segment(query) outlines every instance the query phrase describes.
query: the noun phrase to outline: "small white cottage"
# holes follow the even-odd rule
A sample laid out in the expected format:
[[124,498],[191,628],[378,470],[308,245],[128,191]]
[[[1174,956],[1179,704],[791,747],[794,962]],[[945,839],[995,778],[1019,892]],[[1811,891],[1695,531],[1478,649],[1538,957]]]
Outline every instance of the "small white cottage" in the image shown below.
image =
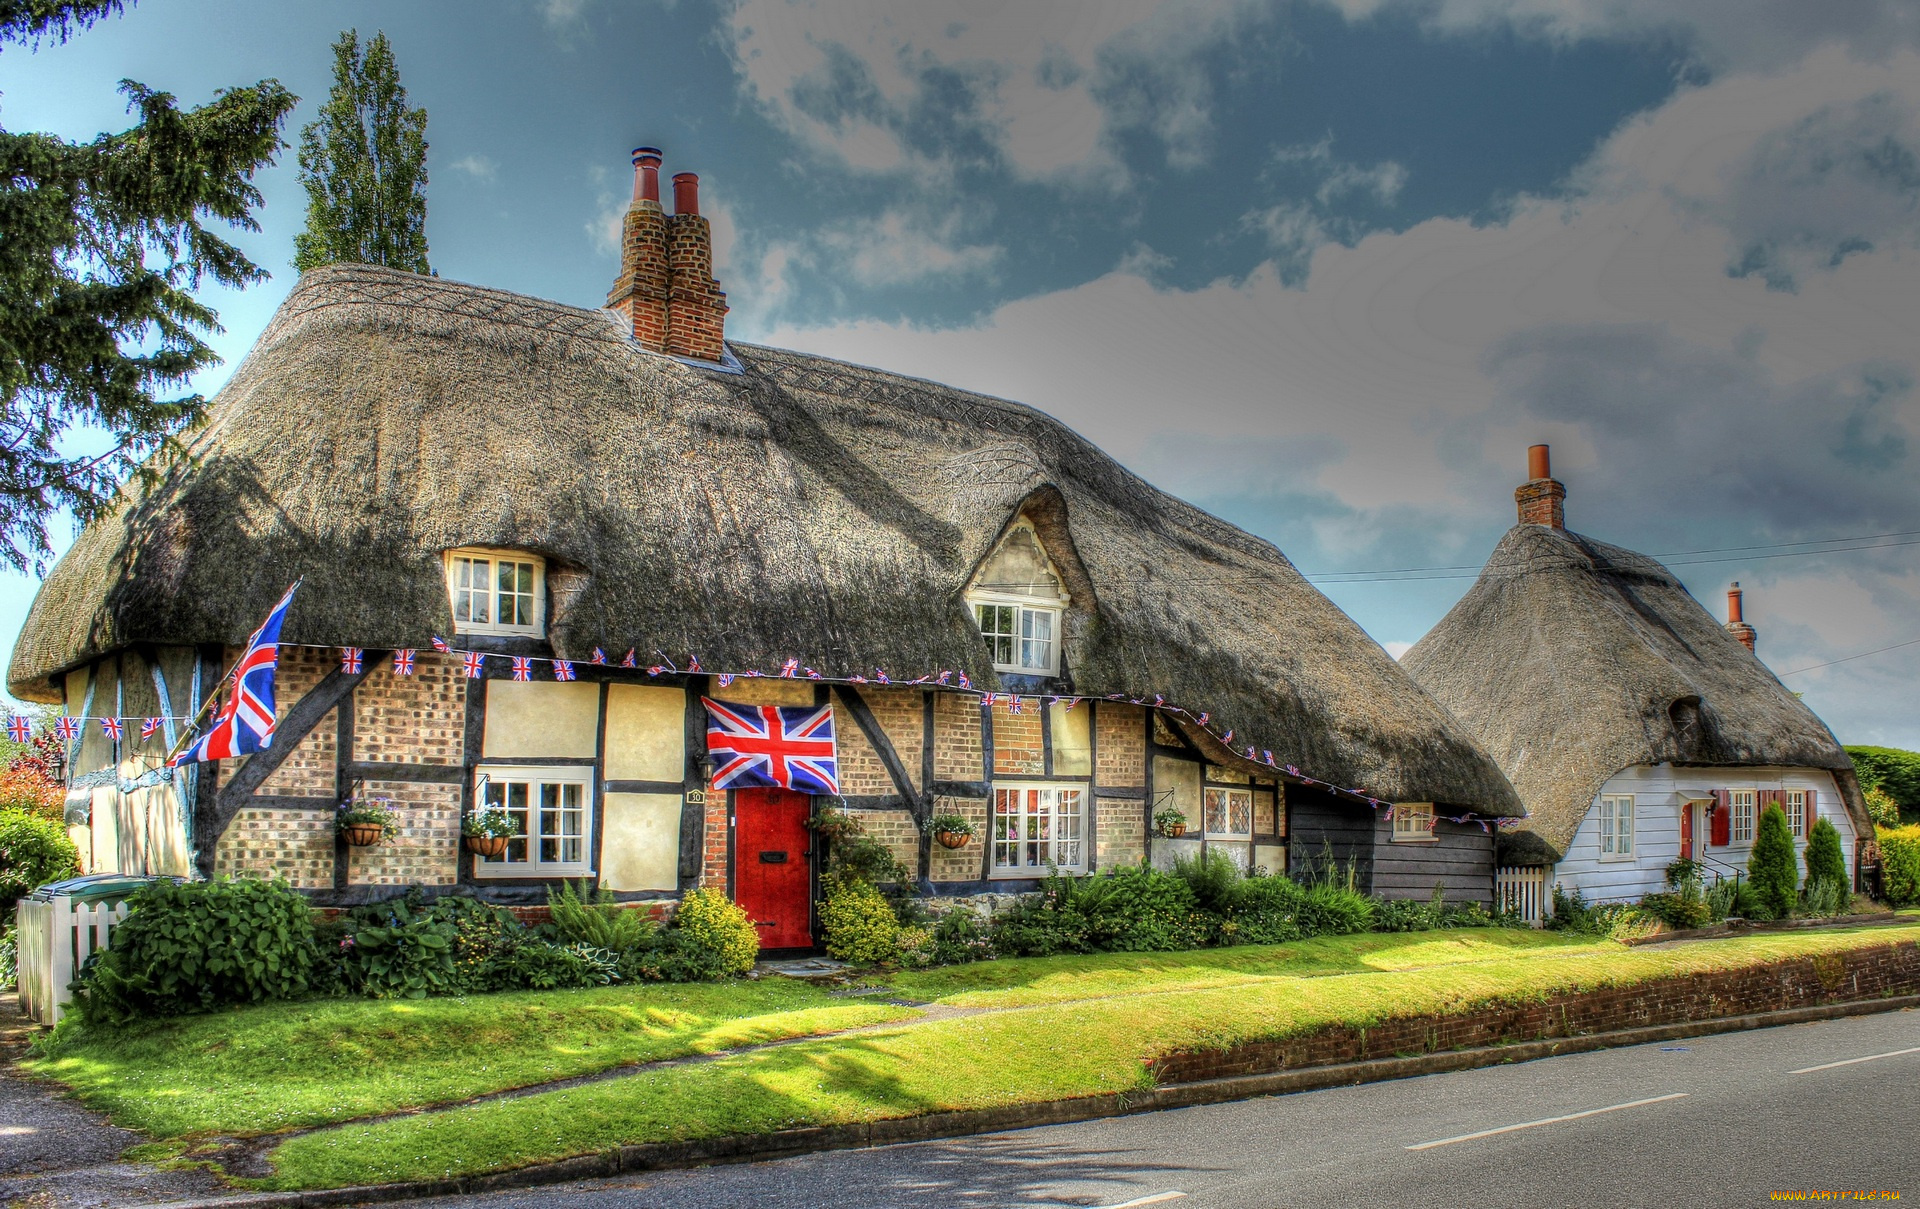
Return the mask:
[[1850,873],[1857,869],[1858,838],[1873,835],[1851,760],[1831,732],[1754,654],[1755,630],[1745,622],[1738,584],[1729,593],[1730,620],[1722,625],[1656,560],[1567,531],[1564,521],[1564,486],[1551,477],[1547,446],[1530,449],[1530,480],[1516,491],[1520,521],[1500,542],[1471,591],[1403,658],[1403,666],[1462,722],[1511,779],[1530,815],[1500,840],[1503,869],[1547,868],[1546,884],[1577,890],[1591,901],[1628,901],[1665,888],[1666,866],[1683,856],[1703,863],[1710,877],[1745,869],[1762,810],[1777,803],[1786,814],[1801,853],[1815,819],[1827,818],[1839,832]]

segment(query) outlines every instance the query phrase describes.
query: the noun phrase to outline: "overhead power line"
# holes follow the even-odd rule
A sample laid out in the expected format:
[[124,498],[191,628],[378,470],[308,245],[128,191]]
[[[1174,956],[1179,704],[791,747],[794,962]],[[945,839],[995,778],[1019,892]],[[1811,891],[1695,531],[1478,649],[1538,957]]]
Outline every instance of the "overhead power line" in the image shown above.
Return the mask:
[[1913,645],[1920,644],[1920,637],[1873,650],[1780,673],[1779,676],[1788,676],[1859,659]]

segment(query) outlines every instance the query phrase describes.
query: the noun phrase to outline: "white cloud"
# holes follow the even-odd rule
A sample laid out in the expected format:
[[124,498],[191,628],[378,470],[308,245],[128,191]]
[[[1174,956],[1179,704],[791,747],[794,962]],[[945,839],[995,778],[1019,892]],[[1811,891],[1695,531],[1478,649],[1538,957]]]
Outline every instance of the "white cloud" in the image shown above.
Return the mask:
[[477,180],[490,181],[495,180],[499,164],[489,156],[478,154],[470,154],[452,162],[447,166],[452,170],[464,173]]
[[929,226],[897,209],[821,232],[819,242],[837,255],[861,284],[871,286],[900,285],[932,278],[976,276],[989,271],[1002,254],[1001,247],[963,242],[955,216]]

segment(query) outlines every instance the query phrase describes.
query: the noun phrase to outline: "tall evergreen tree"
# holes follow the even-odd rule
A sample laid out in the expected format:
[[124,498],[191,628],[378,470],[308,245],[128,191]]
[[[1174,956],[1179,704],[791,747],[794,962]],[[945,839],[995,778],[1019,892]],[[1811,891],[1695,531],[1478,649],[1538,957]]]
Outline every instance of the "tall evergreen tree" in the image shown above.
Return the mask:
[[302,182],[308,193],[307,225],[296,238],[295,267],[301,271],[342,261],[375,264],[425,274],[430,273],[425,233],[427,169],[426,110],[409,108],[389,41],[378,31],[362,51],[355,30],[347,30],[335,44],[335,82],[319,118],[304,128],[299,156]]
[[[217,315],[190,292],[206,278],[236,288],[265,279],[266,273],[203,224],[214,218],[246,231],[258,230],[251,211],[262,199],[251,178],[281,150],[280,127],[298,98],[269,78],[251,86],[222,90],[210,104],[182,111],[171,95],[128,80],[121,87],[141,121],[131,129],[75,144],[45,133],[0,132],[0,560],[22,570],[48,555],[47,519],[65,507],[84,522],[105,508],[128,473],[152,477],[141,463],[202,415],[206,402],[200,395],[157,399],[219,359],[200,336],[218,330]],[[0,0],[0,45],[57,43],[124,8],[123,0]],[[89,431],[80,443],[70,439],[75,426]]]

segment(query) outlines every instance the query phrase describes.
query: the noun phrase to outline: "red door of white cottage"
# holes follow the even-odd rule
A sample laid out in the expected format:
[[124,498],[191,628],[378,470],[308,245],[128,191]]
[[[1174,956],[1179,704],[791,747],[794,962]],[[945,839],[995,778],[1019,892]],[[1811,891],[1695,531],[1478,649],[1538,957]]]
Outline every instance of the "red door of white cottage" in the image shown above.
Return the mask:
[[761,788],[734,790],[734,899],[755,921],[762,950],[804,949],[812,946],[810,919],[812,834],[805,825],[811,809],[810,796],[782,789]]

